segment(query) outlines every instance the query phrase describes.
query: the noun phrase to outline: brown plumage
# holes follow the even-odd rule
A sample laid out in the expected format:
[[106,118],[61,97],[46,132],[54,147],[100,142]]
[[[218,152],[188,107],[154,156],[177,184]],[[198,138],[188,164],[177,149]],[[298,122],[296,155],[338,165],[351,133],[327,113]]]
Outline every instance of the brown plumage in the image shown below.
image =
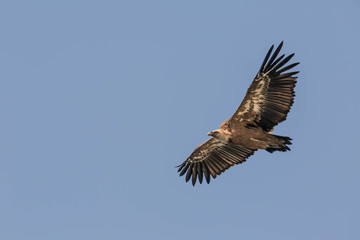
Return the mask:
[[291,138],[269,134],[277,124],[285,120],[290,109],[294,101],[294,88],[296,84],[296,78],[297,71],[284,73],[300,63],[295,63],[285,66],[294,54],[287,56],[283,55],[277,57],[283,45],[282,41],[271,56],[274,45],[270,48],[255,78],[248,89],[244,99],[232,117],[222,123],[219,129],[213,131],[208,134],[211,138],[197,147],[194,151],[179,167],[180,176],[186,174],[185,180],[189,181],[191,177],[194,186],[197,178],[201,184],[204,176],[208,184],[211,176],[215,178],[227,169],[235,164],[242,163],[258,149],[264,149],[271,153],[275,151],[286,151],[291,149],[286,145],[291,145]]

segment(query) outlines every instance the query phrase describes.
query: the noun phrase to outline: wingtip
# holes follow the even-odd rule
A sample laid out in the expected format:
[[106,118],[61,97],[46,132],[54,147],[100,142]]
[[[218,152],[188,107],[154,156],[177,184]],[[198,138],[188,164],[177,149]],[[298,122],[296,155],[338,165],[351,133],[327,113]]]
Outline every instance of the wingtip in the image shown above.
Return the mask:
[[270,54],[274,48],[274,44],[273,43],[269,50]]
[[259,72],[260,74],[263,70],[273,50],[274,46],[274,44],[273,44],[268,51],[259,70]]
[[183,169],[183,168],[185,164],[183,163],[177,166],[174,167],[179,169],[176,171],[179,172]]

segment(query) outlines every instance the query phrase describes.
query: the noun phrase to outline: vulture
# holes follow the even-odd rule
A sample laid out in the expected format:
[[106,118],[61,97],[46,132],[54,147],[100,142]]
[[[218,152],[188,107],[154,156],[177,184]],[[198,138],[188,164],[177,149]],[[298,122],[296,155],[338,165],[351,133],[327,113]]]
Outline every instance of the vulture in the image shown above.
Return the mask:
[[273,53],[274,45],[269,49],[263,61],[259,70],[247,91],[245,96],[238,108],[232,116],[221,124],[219,128],[208,133],[211,138],[199,145],[185,161],[177,167],[180,176],[184,175],[187,183],[191,178],[193,187],[197,180],[202,184],[204,176],[207,183],[210,183],[211,177],[215,179],[219,175],[232,166],[245,162],[247,158],[259,149],[263,149],[271,153],[275,151],[280,151],[284,152],[290,150],[288,145],[292,145],[290,137],[275,135],[271,133],[276,125],[285,120],[293,104],[295,95],[294,89],[297,81],[296,75],[300,71],[287,71],[298,65],[299,62],[287,64],[294,55],[294,53],[285,57],[285,54],[279,56],[283,43],[282,41]]

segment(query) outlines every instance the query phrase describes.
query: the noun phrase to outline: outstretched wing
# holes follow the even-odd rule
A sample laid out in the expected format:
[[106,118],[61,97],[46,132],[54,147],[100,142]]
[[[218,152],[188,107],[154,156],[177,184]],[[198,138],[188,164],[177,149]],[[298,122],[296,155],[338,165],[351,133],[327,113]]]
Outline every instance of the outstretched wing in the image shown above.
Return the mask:
[[254,80],[248,89],[244,99],[237,110],[231,118],[234,121],[241,121],[252,122],[263,128],[267,132],[279,123],[285,120],[294,100],[295,95],[294,88],[296,84],[296,75],[299,71],[284,73],[300,63],[295,63],[285,66],[285,64],[295,55],[292,54],[284,58],[285,54],[277,58],[278,55],[283,45],[282,41],[270,58],[274,45],[270,48]]
[[257,150],[250,149],[243,147],[234,145],[230,143],[215,139],[216,138],[211,138],[205,142],[197,147],[194,151],[179,167],[178,172],[180,172],[180,177],[186,173],[186,182],[188,182],[192,176],[192,184],[195,185],[197,177],[201,185],[204,175],[208,184],[210,181],[210,175],[215,179],[217,175],[219,175],[227,169],[235,164],[238,164],[243,162]]

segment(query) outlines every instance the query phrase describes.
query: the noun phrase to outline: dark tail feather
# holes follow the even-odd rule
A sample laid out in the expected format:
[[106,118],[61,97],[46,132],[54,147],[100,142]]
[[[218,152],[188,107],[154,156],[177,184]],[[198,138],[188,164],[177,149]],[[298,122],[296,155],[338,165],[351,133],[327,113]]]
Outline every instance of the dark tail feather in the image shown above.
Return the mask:
[[274,145],[267,148],[265,150],[271,153],[275,151],[282,151],[280,152],[290,151],[290,148],[286,145],[290,145],[292,144],[291,141],[292,139],[289,137],[275,135],[271,135],[274,136],[279,142],[280,143],[275,143]]

